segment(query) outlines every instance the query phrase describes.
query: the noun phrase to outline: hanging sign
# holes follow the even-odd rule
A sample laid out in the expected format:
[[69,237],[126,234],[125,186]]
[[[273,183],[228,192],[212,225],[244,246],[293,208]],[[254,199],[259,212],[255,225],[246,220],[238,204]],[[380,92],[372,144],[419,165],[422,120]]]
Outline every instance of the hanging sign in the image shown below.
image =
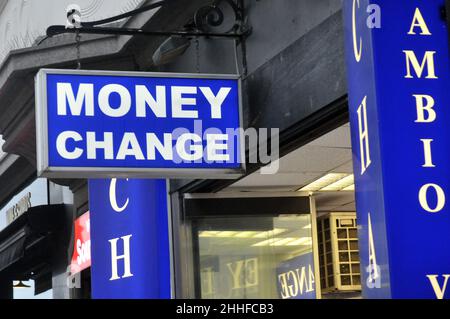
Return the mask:
[[445,247],[450,241],[450,167],[448,163],[450,156],[450,93],[450,62],[447,25],[443,13],[445,0],[413,0],[403,1],[381,0],[344,0],[344,6],[350,113],[359,233],[363,295],[367,298],[450,298],[450,250]]
[[39,71],[36,81],[37,170],[40,176],[56,178],[95,178],[123,176],[128,177],[165,177],[236,178],[244,173],[244,164],[242,146],[240,80],[234,75],[213,75],[69,70],[44,70]]

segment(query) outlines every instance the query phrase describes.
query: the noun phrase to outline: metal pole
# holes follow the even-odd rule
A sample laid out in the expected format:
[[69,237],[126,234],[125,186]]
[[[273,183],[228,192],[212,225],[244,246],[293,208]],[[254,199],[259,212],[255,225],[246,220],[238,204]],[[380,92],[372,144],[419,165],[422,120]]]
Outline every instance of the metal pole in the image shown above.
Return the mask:
[[317,215],[315,199],[312,194],[310,197],[310,210],[311,222],[312,244],[313,248],[314,266],[315,281],[316,293],[316,299],[322,299],[321,288],[320,268],[319,253],[318,235],[317,224]]

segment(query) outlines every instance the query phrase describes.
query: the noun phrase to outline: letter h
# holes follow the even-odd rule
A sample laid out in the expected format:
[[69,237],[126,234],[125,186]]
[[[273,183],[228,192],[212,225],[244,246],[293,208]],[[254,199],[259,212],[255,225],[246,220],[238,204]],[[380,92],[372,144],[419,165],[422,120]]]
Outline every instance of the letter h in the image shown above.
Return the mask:
[[[111,247],[111,263],[112,275],[110,281],[117,280],[123,278],[131,277],[134,275],[131,273],[130,250],[130,239],[133,235],[127,235],[129,236],[124,236],[120,238],[117,238],[109,240]],[[124,254],[119,256],[117,254],[117,242],[122,238],[124,249]],[[118,260],[124,260],[124,274],[120,277],[118,274]]]
[[369,136],[367,116],[367,96],[365,96],[362,102],[357,111],[358,115],[359,136],[360,146],[361,171],[361,175],[363,175],[371,163],[370,154],[369,140]]

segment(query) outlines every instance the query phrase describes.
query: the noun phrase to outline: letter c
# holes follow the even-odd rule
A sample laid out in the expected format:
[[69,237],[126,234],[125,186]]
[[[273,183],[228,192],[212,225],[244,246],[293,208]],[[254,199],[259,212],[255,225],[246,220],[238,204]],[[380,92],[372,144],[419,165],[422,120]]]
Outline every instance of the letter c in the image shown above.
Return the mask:
[[117,203],[116,192],[116,188],[117,180],[116,178],[112,178],[111,181],[109,191],[109,195],[111,207],[114,208],[112,209],[118,213],[119,213],[123,212],[127,207],[129,203],[129,199],[128,197],[125,203],[122,207],[119,207]]
[[72,140],[76,142],[79,142],[83,140],[80,134],[74,131],[65,131],[67,132],[63,132],[57,137],[56,146],[58,154],[63,158],[69,160],[73,160],[77,159],[81,157],[83,153],[83,150],[77,147],[72,151],[67,150],[67,145],[66,145],[68,140]]
[[358,6],[359,9],[360,5],[360,1],[358,0],[353,0],[353,6],[352,23],[353,43],[353,45],[354,55],[357,62],[360,62],[362,54],[362,40],[360,36],[359,41],[359,47],[356,46],[358,46],[357,42],[356,25],[356,2]]

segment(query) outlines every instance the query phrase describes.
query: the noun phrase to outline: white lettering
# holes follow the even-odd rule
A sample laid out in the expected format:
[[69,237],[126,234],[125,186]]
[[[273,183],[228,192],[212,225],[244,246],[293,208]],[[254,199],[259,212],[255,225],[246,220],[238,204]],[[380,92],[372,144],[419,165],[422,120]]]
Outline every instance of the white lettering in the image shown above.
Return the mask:
[[419,8],[416,8],[416,9],[412,23],[410,30],[407,35],[416,35],[415,30],[414,32],[415,28],[420,27],[421,29],[421,35],[426,35],[428,36],[433,35],[430,32],[428,27],[425,21]]
[[442,288],[441,287],[439,284],[438,279],[439,276],[437,275],[427,275],[427,277],[429,280],[436,295],[436,298],[442,300],[440,299],[444,299],[444,295],[446,291],[448,280],[450,278],[450,274],[443,275],[444,278],[444,282]]
[[353,16],[352,23],[353,44],[354,55],[357,62],[360,62],[362,55],[362,40],[363,39],[359,38],[359,47],[358,44],[357,40],[356,19],[356,3],[359,9],[360,5],[360,1],[358,0],[353,0],[353,13],[352,18]]
[[[201,159],[203,155],[202,141],[201,137],[195,134],[184,134],[178,138],[176,145],[176,149],[181,159],[185,161],[195,161]],[[187,151],[187,147],[189,148],[189,152]],[[188,145],[188,142],[192,142]]]
[[[111,247],[111,263],[112,275],[110,281],[118,280],[124,278],[132,277],[134,275],[131,273],[130,246],[130,240],[133,235],[127,235],[129,236],[124,236],[120,238],[117,238],[109,240]],[[122,238],[124,249],[124,254],[119,256],[117,253],[117,242]],[[124,261],[124,274],[120,277],[118,273],[118,263],[119,259]]]
[[437,115],[434,109],[433,109],[435,105],[435,101],[433,97],[428,95],[421,95],[415,94],[417,95],[412,95],[416,98],[417,118],[416,123],[431,123],[435,121],[437,117]]
[[97,159],[97,149],[104,149],[104,158],[108,160],[114,159],[113,144],[113,132],[104,132],[104,141],[98,141],[96,138],[96,132],[86,132],[87,154],[87,159]]
[[185,94],[197,94],[197,87],[172,87],[172,118],[198,118],[198,111],[192,110],[185,110],[182,106],[192,106],[197,104],[197,100],[194,98],[186,98],[182,96]]
[[67,148],[67,142],[68,140],[72,140],[76,142],[82,141],[82,138],[80,134],[76,132],[72,131],[65,131],[67,132],[62,132],[57,138],[56,144],[57,150],[61,157],[65,158],[63,159],[73,160],[77,159],[81,157],[83,153],[83,150],[79,148],[76,148],[72,151],[68,151]]
[[421,78],[425,67],[427,67],[427,71],[428,75],[424,78],[429,79],[439,79],[436,75],[435,70],[434,56],[436,53],[436,51],[427,51],[425,54],[421,64],[419,62],[416,56],[414,51],[408,50],[402,51],[405,53],[406,59],[407,74],[404,78],[412,79],[413,77],[411,73],[411,64],[417,76],[417,78]]
[[367,169],[371,164],[369,140],[368,122],[367,117],[367,96],[365,96],[360,106],[357,111],[358,116],[360,147],[361,171],[361,175],[363,175]]
[[156,86],[156,99],[151,95],[146,86],[142,85],[136,85],[136,113],[137,117],[141,117],[145,118],[147,114],[146,110],[147,104],[157,118],[166,118],[166,90],[164,86]]
[[[226,153],[222,153],[228,149],[227,148],[228,135],[224,134],[208,134],[207,137],[207,159],[210,161],[229,161],[230,157],[230,155]],[[219,152],[223,152],[221,153],[217,153]]]
[[[121,207],[118,206],[116,192],[117,179],[116,178],[112,178],[111,181],[109,191],[109,195],[111,207],[114,208],[112,209],[118,213],[119,213],[123,212],[128,206],[129,202],[129,198],[128,197],[124,205]],[[125,180],[128,181],[128,179]]]
[[[445,194],[442,188],[435,184],[430,184],[432,183],[424,185],[420,190],[419,193],[419,201],[421,205],[424,210],[430,213],[437,213],[441,211],[444,207],[445,206],[446,198]],[[428,191],[430,188],[434,189],[436,193],[437,199],[436,207],[434,209],[430,207],[428,201],[427,197]]]
[[[110,84],[105,86],[100,90],[98,100],[99,106],[104,114],[110,117],[122,117],[126,115],[130,111],[131,105],[131,96],[127,88],[121,85],[115,84]],[[120,105],[116,108],[111,107],[110,102],[110,97],[112,93],[117,93],[120,98]]]
[[217,95],[215,96],[211,89],[208,87],[200,87],[200,89],[211,106],[211,118],[214,119],[221,119],[222,117],[222,106],[225,100],[229,94],[231,90],[231,88],[221,88]]
[[84,105],[85,105],[85,116],[94,116],[94,88],[93,84],[80,84],[78,90],[76,98],[75,98],[72,86],[70,83],[57,83],[57,114],[60,116],[67,116],[67,102],[68,102],[70,111],[72,116],[80,116]]
[[116,159],[119,160],[124,160],[127,156],[131,156],[135,158],[137,160],[145,160],[145,158],[138,141],[136,135],[133,133],[124,133],[124,134]]
[[436,167],[433,163],[432,158],[431,143],[435,140],[431,139],[421,139],[422,143],[423,141],[424,151],[425,162],[424,165],[421,167],[428,168],[432,168]]
[[172,136],[169,132],[164,134],[164,143],[162,143],[154,133],[147,133],[146,137],[147,145],[147,160],[156,160],[156,149],[159,153],[165,160],[173,160]]

